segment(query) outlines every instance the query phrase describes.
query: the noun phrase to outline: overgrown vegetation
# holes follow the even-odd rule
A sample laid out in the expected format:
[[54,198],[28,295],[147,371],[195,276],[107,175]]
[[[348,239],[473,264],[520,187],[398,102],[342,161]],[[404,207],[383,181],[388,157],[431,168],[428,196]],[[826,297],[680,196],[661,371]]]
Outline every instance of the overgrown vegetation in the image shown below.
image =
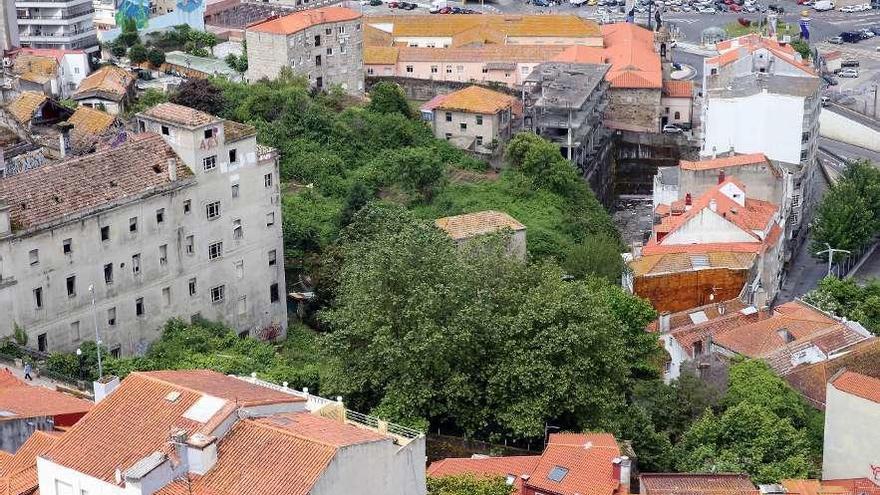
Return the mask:
[[828,243],[832,248],[855,251],[867,246],[880,231],[880,171],[864,159],[849,164],[838,182],[831,186],[817,209],[815,218],[812,224],[813,253],[825,250]]
[[864,285],[860,285],[851,279],[839,279],[835,277],[828,277],[821,281],[816,288],[804,296],[805,301],[835,315],[859,322],[876,335],[880,335],[880,280],[874,278]]
[[460,476],[451,476],[440,478],[427,478],[427,491],[428,495],[512,495],[514,488],[512,485],[508,485],[504,477],[478,477],[467,475]]

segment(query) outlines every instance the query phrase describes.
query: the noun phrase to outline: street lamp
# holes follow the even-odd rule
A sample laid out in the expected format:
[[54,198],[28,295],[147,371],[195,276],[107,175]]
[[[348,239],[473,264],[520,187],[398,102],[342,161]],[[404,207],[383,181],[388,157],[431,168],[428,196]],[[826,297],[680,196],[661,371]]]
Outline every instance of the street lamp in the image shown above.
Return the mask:
[[78,362],[78,376],[79,380],[83,380],[83,360],[81,347],[76,349],[76,354]]
[[97,354],[98,370],[98,380],[100,381],[103,375],[102,370],[102,366],[101,351],[100,347],[101,343],[99,333],[97,314],[94,285],[90,284],[88,289],[91,296],[91,300],[95,329],[95,338]]
[[827,249],[822,251],[817,252],[816,254],[819,255],[826,253],[828,254],[828,264],[827,273],[826,277],[831,276],[832,266],[833,260],[833,256],[835,252],[839,252],[849,254],[851,254],[851,252],[847,250],[831,248],[830,244],[825,242]]

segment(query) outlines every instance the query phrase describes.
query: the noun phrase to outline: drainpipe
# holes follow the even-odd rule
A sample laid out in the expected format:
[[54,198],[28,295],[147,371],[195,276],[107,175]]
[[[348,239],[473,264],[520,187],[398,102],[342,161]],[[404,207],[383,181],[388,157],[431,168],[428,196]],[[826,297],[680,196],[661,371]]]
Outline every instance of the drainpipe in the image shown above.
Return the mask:
[[572,159],[572,131],[571,129],[572,125],[572,121],[571,108],[569,105],[568,118],[567,140],[568,150],[568,160],[571,161]]

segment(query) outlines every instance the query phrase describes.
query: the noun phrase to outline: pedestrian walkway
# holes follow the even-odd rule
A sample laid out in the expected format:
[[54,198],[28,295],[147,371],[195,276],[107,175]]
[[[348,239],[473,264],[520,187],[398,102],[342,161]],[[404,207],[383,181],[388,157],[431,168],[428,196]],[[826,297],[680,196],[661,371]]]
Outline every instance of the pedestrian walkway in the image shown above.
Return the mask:
[[23,367],[19,368],[12,364],[2,364],[2,367],[10,371],[13,375],[29,384],[33,386],[39,386],[55,390],[59,387],[66,388],[71,388],[70,384],[57,381],[44,377],[38,375],[38,371],[34,370],[31,374],[33,380],[25,380]]

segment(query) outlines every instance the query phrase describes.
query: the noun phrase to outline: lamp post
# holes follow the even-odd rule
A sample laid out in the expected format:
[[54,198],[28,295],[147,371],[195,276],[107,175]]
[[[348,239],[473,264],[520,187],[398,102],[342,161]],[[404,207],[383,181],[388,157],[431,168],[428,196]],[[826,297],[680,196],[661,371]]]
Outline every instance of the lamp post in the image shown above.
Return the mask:
[[91,302],[93,311],[93,315],[95,328],[95,338],[97,354],[98,370],[98,380],[100,381],[103,375],[102,370],[102,366],[101,351],[100,347],[101,343],[99,333],[96,305],[94,285],[89,285],[89,292],[91,296]]
[[828,254],[828,265],[826,277],[831,276],[833,257],[835,252],[839,252],[849,254],[851,254],[851,252],[847,250],[831,248],[830,243],[825,243],[827,248],[826,250],[820,251],[815,254],[819,254],[818,255],[826,253]]
[[83,360],[81,347],[76,349],[76,353],[78,364],[78,376],[79,380],[83,380]]

